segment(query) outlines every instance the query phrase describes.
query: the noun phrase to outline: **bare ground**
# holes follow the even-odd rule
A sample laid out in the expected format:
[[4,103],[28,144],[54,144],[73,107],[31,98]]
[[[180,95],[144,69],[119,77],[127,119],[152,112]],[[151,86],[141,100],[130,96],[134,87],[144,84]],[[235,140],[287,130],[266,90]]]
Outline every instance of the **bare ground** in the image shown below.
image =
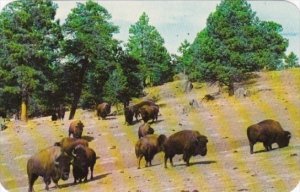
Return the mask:
[[[197,130],[208,137],[208,154],[204,157],[197,156],[191,158],[191,165],[187,168],[179,155],[174,158],[175,167],[164,168],[162,152],[155,156],[152,167],[145,168],[142,161],[142,169],[137,169],[137,162],[134,152],[134,145],[137,140],[137,130],[141,121],[132,126],[125,125],[123,116],[112,116],[105,120],[98,120],[93,111],[77,110],[76,118],[84,121],[84,138],[90,141],[90,146],[96,151],[98,158],[95,166],[94,180],[74,185],[72,174],[68,181],[59,181],[60,189],[56,189],[52,182],[50,190],[56,191],[161,191],[290,191],[296,186],[300,179],[300,70],[291,70],[280,72],[259,73],[257,78],[253,79],[245,86],[251,96],[243,98],[229,97],[224,93],[220,94],[215,101],[201,102],[201,100],[206,93],[216,93],[216,87],[209,87],[204,84],[196,84],[190,94],[181,93],[181,82],[177,81],[146,90],[159,96],[160,113],[159,120],[151,125],[156,133],[169,135],[183,129],[192,129]],[[52,122],[49,117],[31,119],[27,124],[17,121],[11,121],[6,130],[0,132],[0,181],[3,186],[10,191],[27,191],[28,187],[26,171],[26,160],[33,154],[66,136],[70,120]],[[255,145],[254,149],[257,153],[250,155],[248,141],[246,135],[246,128],[250,125],[267,118],[271,118],[279,121],[285,129],[292,133],[292,138],[289,147],[278,149],[276,144],[272,145],[275,149],[270,152],[265,152],[261,143]],[[35,191],[44,191],[44,185],[40,177],[34,185]],[[199,103],[199,108],[190,107],[189,102],[193,99]]]

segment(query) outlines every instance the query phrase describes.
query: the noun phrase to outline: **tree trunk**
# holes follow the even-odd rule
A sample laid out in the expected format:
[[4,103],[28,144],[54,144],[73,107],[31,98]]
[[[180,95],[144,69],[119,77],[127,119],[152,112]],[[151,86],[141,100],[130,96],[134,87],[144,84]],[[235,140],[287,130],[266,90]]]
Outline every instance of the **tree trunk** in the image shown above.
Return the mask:
[[24,90],[22,91],[22,95],[21,110],[21,121],[27,121],[28,119],[28,94],[26,90]]
[[229,96],[233,96],[234,94],[234,84],[231,80],[231,82],[229,82],[228,89]]
[[88,62],[86,61],[84,62],[83,63],[82,68],[79,74],[79,80],[77,89],[74,92],[74,96],[73,101],[71,107],[69,118],[69,120],[73,119],[75,115],[78,104],[81,94],[83,86],[83,82],[84,78],[87,68]]

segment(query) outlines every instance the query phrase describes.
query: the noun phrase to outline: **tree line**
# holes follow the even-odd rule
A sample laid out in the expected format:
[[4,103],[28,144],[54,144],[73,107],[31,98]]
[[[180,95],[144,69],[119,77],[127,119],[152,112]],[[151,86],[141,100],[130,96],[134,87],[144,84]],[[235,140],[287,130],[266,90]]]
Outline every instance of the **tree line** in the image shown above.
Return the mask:
[[77,3],[76,7],[71,10],[63,24],[54,18],[58,7],[52,0],[16,0],[4,7],[0,13],[0,108],[11,114],[21,113],[21,119],[26,121],[28,117],[47,115],[54,109],[61,105],[70,106],[70,113],[69,120],[73,118],[78,107],[89,108],[103,101],[113,104],[122,103],[127,106],[132,97],[143,96],[143,87],[159,85],[171,80],[175,73],[186,73],[190,80],[216,82],[228,86],[230,91],[234,82],[241,80],[245,73],[256,71],[263,69],[274,70],[298,66],[298,59],[294,53],[284,55],[289,42],[279,33],[283,30],[281,25],[271,21],[260,21],[246,0],[223,0],[209,16],[205,28],[197,34],[195,40],[191,43],[185,40],[179,48],[179,55],[170,55],[164,45],[164,40],[156,28],[150,24],[149,16],[145,13],[140,16],[137,22],[131,25],[129,31],[129,41],[125,44],[117,40],[112,36],[120,29],[111,21],[111,14],[99,4],[90,0],[84,3]]

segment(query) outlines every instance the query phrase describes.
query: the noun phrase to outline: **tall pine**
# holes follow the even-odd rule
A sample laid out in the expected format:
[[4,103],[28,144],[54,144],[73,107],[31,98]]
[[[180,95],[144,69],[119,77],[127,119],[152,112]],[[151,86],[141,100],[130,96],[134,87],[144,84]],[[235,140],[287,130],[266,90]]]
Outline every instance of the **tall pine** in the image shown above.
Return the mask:
[[[21,105],[21,120],[27,120],[28,114],[28,106],[34,95],[39,90],[43,90],[45,85],[49,83],[50,79],[50,75],[57,59],[59,37],[61,37],[59,23],[54,20],[57,7],[51,0],[16,0],[4,7],[0,14],[0,77],[1,81],[0,86],[0,97],[7,100],[1,102],[7,107],[17,108],[15,104]],[[13,112],[20,111],[17,109]]]
[[171,64],[170,60],[171,60],[170,56],[164,46],[164,40],[159,33],[155,27],[149,24],[149,19],[148,15],[144,12],[139,19],[135,24],[130,26],[129,33],[129,38],[128,42],[127,47],[128,54],[139,62],[139,66],[143,81],[144,86],[149,85],[151,86],[161,84],[167,81],[171,78],[172,74]]

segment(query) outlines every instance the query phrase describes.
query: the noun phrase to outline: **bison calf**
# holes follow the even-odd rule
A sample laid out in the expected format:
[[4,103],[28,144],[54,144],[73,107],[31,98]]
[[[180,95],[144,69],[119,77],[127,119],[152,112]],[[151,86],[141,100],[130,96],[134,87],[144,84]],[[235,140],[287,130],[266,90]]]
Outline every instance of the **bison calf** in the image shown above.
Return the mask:
[[82,145],[86,147],[88,147],[88,143],[87,141],[83,139],[79,139],[75,138],[66,137],[64,138],[59,142],[57,142],[53,145],[58,146],[60,146],[64,152],[65,152],[69,155],[72,155],[72,151],[74,150],[77,145]]
[[177,154],[183,154],[183,159],[186,163],[187,166],[189,166],[189,161],[191,156],[195,156],[199,154],[202,156],[205,156],[207,152],[207,146],[206,146],[208,141],[206,136],[202,135],[197,131],[188,130],[184,130],[173,134],[167,139],[163,146],[165,155],[164,158],[164,164],[166,169],[167,167],[167,160],[169,157],[171,165],[174,166],[173,163],[172,158]]
[[150,127],[150,124],[148,123],[144,123],[146,124],[142,124],[139,128],[138,133],[138,137],[140,138],[145,136],[149,134],[153,134],[154,133],[154,129]]
[[256,142],[262,142],[266,150],[267,151],[272,150],[272,145],[273,143],[277,143],[279,147],[280,148],[288,146],[290,138],[291,138],[291,133],[288,131],[284,131],[281,126],[279,122],[278,122],[274,120],[268,119],[252,125],[247,128],[247,134],[249,142],[250,148],[250,153],[253,154],[253,147]]
[[61,177],[63,180],[67,180],[69,177],[71,159],[66,153],[62,152],[60,147],[54,146],[47,148],[34,155],[28,160],[27,165],[27,169],[29,188],[28,192],[32,192],[34,183],[39,176],[43,177],[43,179],[46,185],[45,189],[49,191],[49,185],[51,182],[51,178],[57,187],[58,187],[58,181]]
[[105,102],[100,104],[97,106],[97,116],[99,120],[101,116],[102,119],[105,119],[107,115],[108,116],[110,114],[111,110],[111,105]]
[[135,152],[138,162],[138,169],[140,169],[140,162],[143,157],[145,157],[146,163],[146,168],[149,164],[149,166],[153,166],[151,162],[153,158],[158,152],[162,151],[162,147],[165,140],[166,140],[166,136],[164,135],[159,135],[152,134],[154,135],[147,135],[144,137],[140,138],[137,142],[135,146]]
[[90,148],[86,147],[82,145],[79,145],[75,147],[73,154],[74,158],[73,165],[73,169],[74,183],[78,182],[77,181],[81,182],[84,177],[84,179],[85,183],[87,181],[88,173],[88,168],[90,168],[91,174],[90,180],[91,179],[92,181],[93,177],[93,171],[96,160],[96,154],[94,150]]
[[72,134],[74,138],[81,138],[83,130],[84,125],[83,124],[80,120],[76,120],[72,121],[69,127],[69,138],[71,134]]

